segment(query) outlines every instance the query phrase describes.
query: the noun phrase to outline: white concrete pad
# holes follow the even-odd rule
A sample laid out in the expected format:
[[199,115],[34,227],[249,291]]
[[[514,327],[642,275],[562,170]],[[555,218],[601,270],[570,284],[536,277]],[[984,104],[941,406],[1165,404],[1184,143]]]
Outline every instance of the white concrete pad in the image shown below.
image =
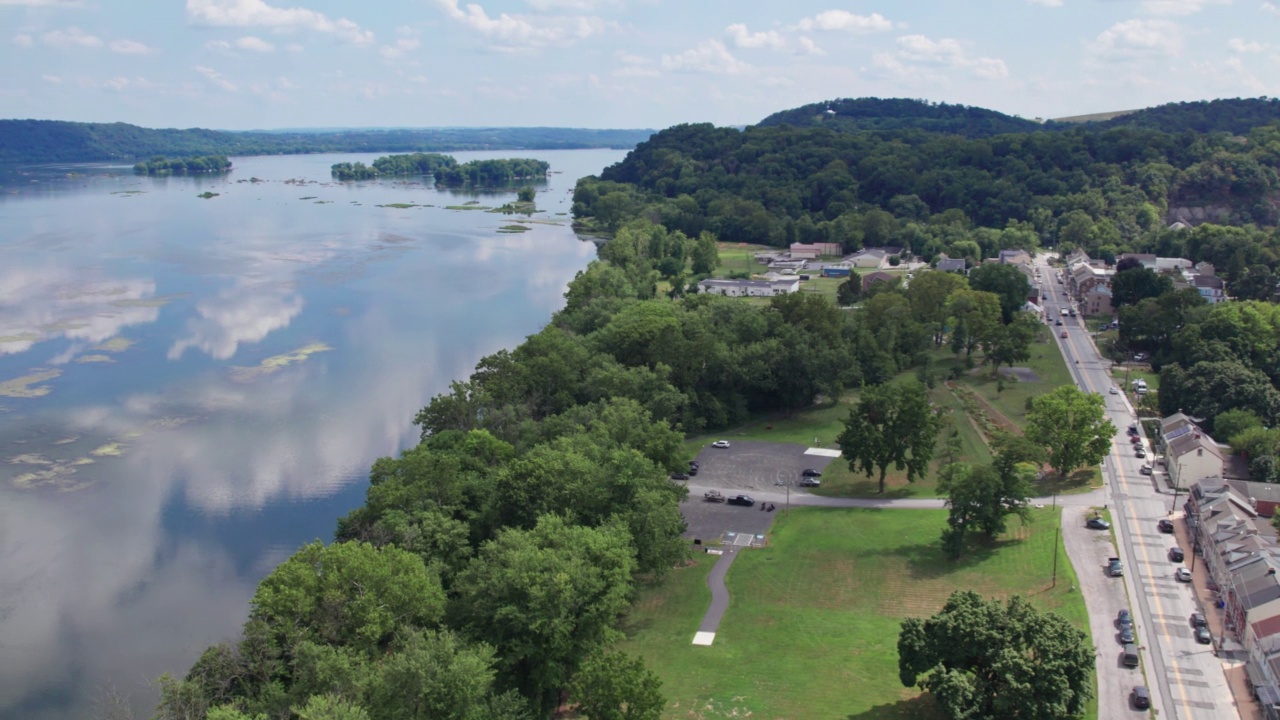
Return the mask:
[[841,456],[841,450],[837,449],[813,448],[808,448],[805,452],[806,455],[815,455],[825,457],[837,458]]
[[703,646],[708,646],[712,645],[716,633],[712,632],[704,632],[700,631],[695,633],[695,634],[692,644]]

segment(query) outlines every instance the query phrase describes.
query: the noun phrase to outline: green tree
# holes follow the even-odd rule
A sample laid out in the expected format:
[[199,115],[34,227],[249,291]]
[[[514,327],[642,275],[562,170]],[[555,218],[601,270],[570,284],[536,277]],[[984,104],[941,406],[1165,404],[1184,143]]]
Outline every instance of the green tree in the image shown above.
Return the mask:
[[1135,305],[1145,298],[1156,298],[1174,289],[1172,281],[1166,276],[1160,275],[1144,267],[1138,267],[1118,271],[1112,279],[1113,305],[1118,308],[1130,305]]
[[660,720],[666,702],[661,692],[661,681],[647,668],[641,659],[620,653],[596,653],[585,661],[570,686],[570,697],[577,703],[579,712],[590,720]]
[[910,281],[906,293],[915,319],[932,331],[935,345],[942,344],[945,321],[948,317],[947,301],[957,291],[967,287],[967,282],[963,276],[953,273],[932,271],[920,273]]
[[470,636],[495,647],[501,671],[540,714],[546,715],[559,703],[559,691],[568,683],[584,659],[620,636],[613,626],[629,605],[631,580],[635,565],[629,532],[616,524],[596,529],[570,525],[557,516],[546,516],[531,530],[507,529],[482,547],[480,553],[458,580],[450,613]]
[[926,388],[916,380],[910,380],[899,383],[869,387],[863,391],[857,406],[851,411],[838,438],[838,443],[853,472],[863,471],[869,479],[878,471],[880,494],[885,490],[885,476],[890,466],[907,471],[907,478],[910,483],[926,475],[943,421],[931,406]]
[[992,328],[986,346],[986,359],[993,364],[993,374],[998,373],[999,366],[1006,365],[1012,367],[1017,363],[1030,359],[1030,348],[1033,341],[1040,335],[1042,326],[1034,313],[1022,311],[1015,314],[1013,321],[1005,325]]
[[918,686],[932,693],[944,715],[955,720],[1017,718],[1032,720],[1054,720],[1081,715],[1091,695],[1096,656],[1087,636],[1058,614],[1036,610],[1028,601],[1017,595],[1003,605],[997,600],[987,601],[972,591],[953,592],[941,611],[928,619],[909,618],[903,622],[898,641],[900,680],[905,687]]
[[1018,461],[1016,451],[990,464],[973,466],[963,463],[950,463],[940,471],[939,492],[946,497],[949,510],[948,525],[942,535],[944,550],[954,559],[962,555],[965,535],[970,532],[979,532],[991,540],[1005,532],[1009,515],[1016,515],[1025,522],[1029,519],[1028,499],[1031,493],[1030,477],[1032,472]]
[[692,272],[696,275],[709,275],[720,263],[715,236],[709,232],[703,231],[694,242],[690,253],[692,265]]
[[964,349],[969,357],[975,349],[989,344],[1001,326],[1001,309],[999,296],[993,293],[965,288],[953,292],[946,300],[946,315],[954,320],[957,326],[953,336],[952,349],[957,353]]
[[[333,695],[316,695],[309,698],[305,705],[292,709],[298,720],[370,720],[370,715],[360,706]],[[215,720],[212,713],[208,720]]]
[[1017,312],[1023,309],[1027,302],[1030,286],[1027,276],[1013,264],[983,263],[969,273],[969,286],[976,290],[994,293],[999,298],[1003,322],[1010,323]]
[[415,632],[406,633],[397,651],[379,663],[367,694],[369,713],[379,720],[471,720],[480,716],[487,703],[494,678],[494,651],[487,645],[468,645],[449,632]]
[[1264,426],[1262,420],[1254,411],[1244,408],[1228,410],[1221,413],[1214,419],[1213,426],[1214,433],[1220,440],[1229,442],[1243,432],[1252,428]]
[[1049,393],[1031,399],[1031,409],[1027,412],[1025,437],[1044,449],[1048,463],[1063,476],[1081,467],[1100,463],[1109,451],[1116,429],[1106,417],[1103,396],[1092,393],[1082,392],[1073,385],[1061,385]]
[[839,284],[836,291],[837,304],[842,307],[848,307],[857,303],[862,295],[862,285],[861,276],[855,271],[851,270],[849,278]]
[[536,195],[536,190],[530,186],[522,186],[518,191],[518,202],[529,203],[534,202]]

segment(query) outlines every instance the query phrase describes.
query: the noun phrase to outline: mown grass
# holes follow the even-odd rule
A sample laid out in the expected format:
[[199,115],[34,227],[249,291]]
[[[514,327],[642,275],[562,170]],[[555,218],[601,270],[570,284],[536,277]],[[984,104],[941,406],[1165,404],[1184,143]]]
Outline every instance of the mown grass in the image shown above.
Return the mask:
[[[623,626],[628,637],[620,649],[640,655],[662,679],[668,718],[719,718],[726,717],[875,719],[940,717],[928,698],[898,680],[896,644],[901,619],[934,614],[954,590],[972,589],[988,597],[1026,596],[1041,609],[1057,612],[1088,633],[1087,615],[1071,565],[1055,535],[1059,515],[1050,509],[1036,510],[1027,526],[1014,521],[1007,534],[994,542],[977,545],[957,563],[943,557],[937,542],[947,514],[943,511],[923,511],[804,508],[792,510],[776,519],[768,548],[743,551],[727,577],[732,602],[711,648],[690,645],[706,604],[705,577],[715,557],[701,556],[692,567],[676,570],[664,584],[646,588]],[[1057,584],[1050,586],[1055,543],[1059,550]]]

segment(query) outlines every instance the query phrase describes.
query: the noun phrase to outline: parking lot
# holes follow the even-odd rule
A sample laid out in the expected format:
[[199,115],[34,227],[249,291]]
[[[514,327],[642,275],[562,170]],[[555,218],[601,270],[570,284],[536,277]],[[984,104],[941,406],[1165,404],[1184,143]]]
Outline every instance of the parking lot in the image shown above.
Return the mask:
[[703,496],[704,488],[717,488],[726,496],[766,491],[772,493],[784,490],[788,482],[791,494],[804,494],[806,490],[796,485],[804,469],[824,470],[833,458],[805,454],[807,448],[801,445],[733,440],[729,448],[705,447],[698,453],[699,473],[688,482],[695,487],[681,509],[688,527],[684,537],[710,541],[720,539],[726,532],[762,534],[767,530],[777,512],[763,511],[759,502],[753,507],[730,505],[724,502],[707,502]]

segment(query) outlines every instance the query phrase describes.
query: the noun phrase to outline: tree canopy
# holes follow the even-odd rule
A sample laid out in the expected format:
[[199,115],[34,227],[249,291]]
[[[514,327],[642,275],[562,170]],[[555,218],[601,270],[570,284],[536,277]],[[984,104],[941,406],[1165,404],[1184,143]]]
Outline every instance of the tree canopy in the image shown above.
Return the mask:
[[1050,465],[1059,473],[1065,475],[1081,467],[1100,463],[1109,451],[1116,429],[1106,417],[1104,400],[1101,395],[1081,391],[1073,385],[1062,385],[1047,393],[1031,399],[1031,407],[1026,416],[1025,438],[1043,449]]
[[937,437],[944,421],[931,406],[926,388],[916,380],[866,388],[846,420],[838,442],[852,472],[863,471],[869,479],[878,471],[880,494],[885,491],[885,476],[890,466],[906,471],[909,483],[924,476],[932,459]]

